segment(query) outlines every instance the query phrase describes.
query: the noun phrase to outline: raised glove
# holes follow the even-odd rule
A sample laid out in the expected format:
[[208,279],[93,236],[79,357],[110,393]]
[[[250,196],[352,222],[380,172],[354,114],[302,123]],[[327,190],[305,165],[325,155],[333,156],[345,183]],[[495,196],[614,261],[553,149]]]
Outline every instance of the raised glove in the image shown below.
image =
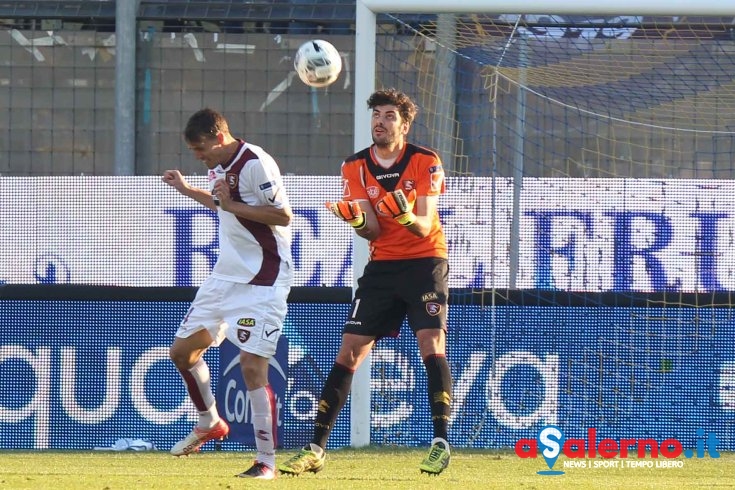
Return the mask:
[[344,200],[332,203],[328,201],[324,204],[334,215],[350,224],[355,229],[360,229],[364,227],[366,223],[365,213],[362,210],[360,204],[356,201],[349,201]]
[[416,216],[412,211],[416,198],[416,193],[415,189],[411,190],[407,197],[401,189],[387,193],[377,204],[376,209],[380,214],[391,217],[404,226],[408,226],[412,224],[416,221]]

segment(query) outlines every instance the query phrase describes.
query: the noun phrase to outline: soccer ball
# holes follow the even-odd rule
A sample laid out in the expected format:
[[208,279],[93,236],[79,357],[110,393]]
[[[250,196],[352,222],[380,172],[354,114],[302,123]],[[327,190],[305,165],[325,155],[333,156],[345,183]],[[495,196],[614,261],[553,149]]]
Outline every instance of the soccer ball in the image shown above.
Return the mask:
[[332,44],[324,40],[311,40],[301,45],[296,54],[294,61],[294,66],[295,70],[302,82],[309,86],[319,88],[328,86],[337,80],[342,68],[342,62],[340,54]]

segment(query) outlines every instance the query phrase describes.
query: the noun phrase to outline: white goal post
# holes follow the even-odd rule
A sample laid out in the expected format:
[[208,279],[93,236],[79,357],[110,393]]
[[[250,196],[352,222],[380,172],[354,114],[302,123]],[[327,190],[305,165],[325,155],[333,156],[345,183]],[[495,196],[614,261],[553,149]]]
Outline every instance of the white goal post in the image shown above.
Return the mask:
[[[591,2],[584,0],[464,0],[460,2],[452,2],[433,0],[356,0],[354,135],[354,146],[356,151],[371,145],[370,120],[366,109],[366,100],[375,89],[376,69],[376,20],[378,14],[387,13],[462,14],[476,13],[513,14],[579,14],[602,15],[675,15],[720,16],[735,15],[735,5],[721,0],[619,0],[615,2]],[[351,446],[358,447],[370,444],[371,404],[371,360],[369,356],[354,377],[351,394]],[[353,288],[361,275],[367,260],[367,242],[355,238],[353,261]]]

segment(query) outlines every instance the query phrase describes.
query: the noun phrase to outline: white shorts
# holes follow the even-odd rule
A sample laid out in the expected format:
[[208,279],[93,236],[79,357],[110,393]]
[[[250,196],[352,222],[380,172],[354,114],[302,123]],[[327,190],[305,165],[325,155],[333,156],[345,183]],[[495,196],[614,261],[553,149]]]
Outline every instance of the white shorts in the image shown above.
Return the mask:
[[290,288],[285,286],[258,286],[222,280],[210,277],[200,287],[176,333],[177,337],[185,338],[202,329],[208,330],[213,340],[212,345],[218,346],[226,338],[243,351],[269,358],[275,354],[277,343],[282,331],[283,324],[287,309],[287,299]]

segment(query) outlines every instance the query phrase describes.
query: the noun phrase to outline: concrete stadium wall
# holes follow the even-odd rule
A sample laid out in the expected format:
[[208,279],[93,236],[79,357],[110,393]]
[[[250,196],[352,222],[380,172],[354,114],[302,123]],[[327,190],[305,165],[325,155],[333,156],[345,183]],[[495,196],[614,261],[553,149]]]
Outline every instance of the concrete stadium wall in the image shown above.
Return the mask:
[[[186,149],[181,136],[183,126],[191,113],[206,106],[220,110],[228,117],[233,133],[269,150],[280,161],[283,173],[335,175],[344,157],[352,153],[353,97],[349,60],[354,49],[354,36],[326,36],[344,55],[348,65],[338,81],[326,89],[310,89],[293,76],[292,55],[307,37],[269,34],[164,33],[151,30],[141,32],[138,40],[136,170],[139,175],[157,174],[166,168],[176,167],[187,173],[202,173],[202,167]],[[6,117],[0,119],[0,175],[109,175],[113,172],[115,85],[114,33],[83,31],[19,31],[0,31],[0,104],[6,107]]]

